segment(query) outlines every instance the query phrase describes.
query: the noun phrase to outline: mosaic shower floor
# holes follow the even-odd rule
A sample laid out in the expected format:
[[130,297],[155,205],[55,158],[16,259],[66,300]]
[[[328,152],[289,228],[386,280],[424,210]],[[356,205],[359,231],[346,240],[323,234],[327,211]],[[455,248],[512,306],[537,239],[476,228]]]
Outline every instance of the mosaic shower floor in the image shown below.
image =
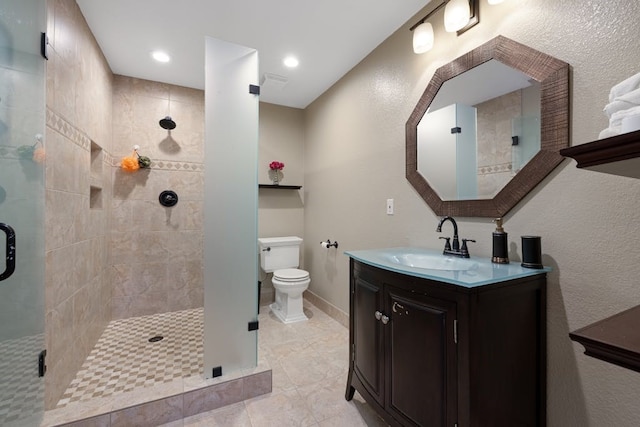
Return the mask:
[[[189,377],[200,374],[203,368],[203,308],[117,320],[110,322],[92,351],[58,403],[56,408],[62,408],[72,403],[124,393],[140,387],[148,387],[173,381],[177,378]],[[157,336],[163,337],[158,341],[148,341]]]

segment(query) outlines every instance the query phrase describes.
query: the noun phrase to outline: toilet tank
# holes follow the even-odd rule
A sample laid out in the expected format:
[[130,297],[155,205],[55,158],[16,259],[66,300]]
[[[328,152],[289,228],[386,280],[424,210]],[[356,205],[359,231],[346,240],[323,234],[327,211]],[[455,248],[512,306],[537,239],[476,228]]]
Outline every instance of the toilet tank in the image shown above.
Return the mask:
[[263,270],[268,273],[279,269],[290,268],[295,268],[299,266],[299,260],[300,246],[303,240],[295,236],[283,237],[259,238],[258,243],[260,254],[260,265]]

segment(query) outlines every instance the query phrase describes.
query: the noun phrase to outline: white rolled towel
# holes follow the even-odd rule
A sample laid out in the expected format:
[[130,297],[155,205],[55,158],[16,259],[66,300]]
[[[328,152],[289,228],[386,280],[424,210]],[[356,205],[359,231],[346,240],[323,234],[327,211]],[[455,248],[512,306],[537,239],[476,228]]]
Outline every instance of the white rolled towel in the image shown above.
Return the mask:
[[622,122],[624,118],[632,116],[640,115],[640,106],[634,106],[636,107],[629,108],[625,110],[618,111],[611,116],[609,124],[609,128],[619,128],[622,126]]
[[608,127],[600,132],[598,139],[603,139],[618,135],[622,132],[621,131],[619,127],[617,128]]
[[613,114],[640,105],[640,88],[639,88],[632,91],[617,97],[611,102],[605,106],[604,111],[607,116],[611,118]]
[[640,72],[628,78],[612,87],[610,91],[609,98],[609,102],[613,102],[616,98],[632,91],[636,89],[640,88]]

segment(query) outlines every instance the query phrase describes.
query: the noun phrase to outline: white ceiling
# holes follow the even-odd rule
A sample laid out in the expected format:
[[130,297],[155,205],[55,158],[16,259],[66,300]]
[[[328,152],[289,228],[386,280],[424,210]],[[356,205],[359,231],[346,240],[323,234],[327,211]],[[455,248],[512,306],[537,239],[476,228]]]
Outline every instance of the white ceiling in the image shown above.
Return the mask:
[[[204,89],[204,37],[209,36],[257,49],[260,63],[259,77],[269,73],[286,77],[289,82],[281,89],[263,86],[261,101],[303,109],[335,83],[383,41],[423,8],[431,0],[178,0],[76,0],[114,73],[139,78],[195,88]],[[160,48],[173,56],[169,64],[159,64],[150,57],[150,52]],[[288,69],[281,63],[286,55],[298,56],[301,65],[294,69]],[[406,49],[413,49],[409,41]]]
[[532,85],[532,79],[522,72],[496,60],[492,59],[472,69],[444,82],[427,110],[431,112],[456,103],[470,106],[474,106],[487,100],[494,99],[511,92],[528,87]]

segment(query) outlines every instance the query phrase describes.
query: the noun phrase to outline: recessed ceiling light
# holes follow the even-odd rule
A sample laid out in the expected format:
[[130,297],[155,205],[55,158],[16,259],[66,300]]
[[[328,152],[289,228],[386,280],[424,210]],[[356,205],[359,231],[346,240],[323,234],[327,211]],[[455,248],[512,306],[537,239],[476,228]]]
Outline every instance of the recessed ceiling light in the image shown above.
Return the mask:
[[298,66],[300,64],[299,63],[298,59],[292,56],[288,56],[283,60],[284,65],[290,68],[294,68]]
[[170,57],[166,52],[160,51],[154,51],[153,53],[152,51],[152,56],[156,61],[164,63],[169,62],[171,58]]

